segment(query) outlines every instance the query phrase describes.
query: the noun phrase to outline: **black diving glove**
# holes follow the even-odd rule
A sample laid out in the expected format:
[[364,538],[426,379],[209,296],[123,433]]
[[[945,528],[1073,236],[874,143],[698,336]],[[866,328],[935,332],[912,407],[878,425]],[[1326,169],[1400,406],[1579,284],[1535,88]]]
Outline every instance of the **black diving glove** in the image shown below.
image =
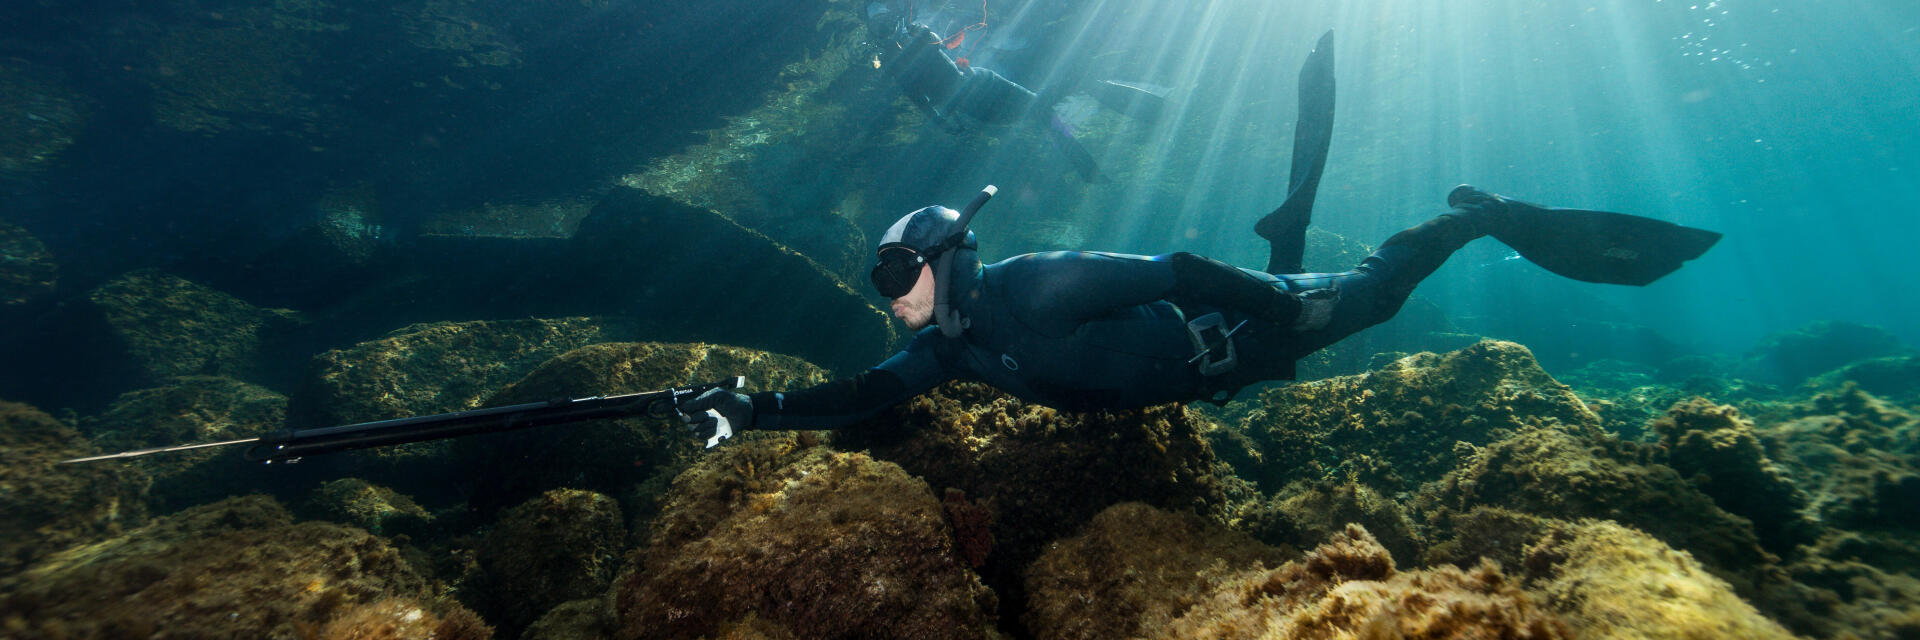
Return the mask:
[[696,434],[711,433],[706,444],[706,448],[712,448],[724,440],[731,438],[735,431],[744,431],[753,427],[754,410],[750,398],[743,394],[717,388],[709,390],[677,407],[682,419]]

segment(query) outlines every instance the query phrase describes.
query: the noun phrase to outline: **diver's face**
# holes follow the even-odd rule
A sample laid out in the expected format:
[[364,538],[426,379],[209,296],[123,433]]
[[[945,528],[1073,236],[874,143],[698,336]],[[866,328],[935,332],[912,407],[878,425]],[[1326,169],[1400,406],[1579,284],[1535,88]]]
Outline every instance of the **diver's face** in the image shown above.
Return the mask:
[[930,265],[923,265],[916,283],[908,293],[892,300],[891,307],[892,313],[898,318],[911,330],[917,331],[931,325],[934,302],[934,282]]

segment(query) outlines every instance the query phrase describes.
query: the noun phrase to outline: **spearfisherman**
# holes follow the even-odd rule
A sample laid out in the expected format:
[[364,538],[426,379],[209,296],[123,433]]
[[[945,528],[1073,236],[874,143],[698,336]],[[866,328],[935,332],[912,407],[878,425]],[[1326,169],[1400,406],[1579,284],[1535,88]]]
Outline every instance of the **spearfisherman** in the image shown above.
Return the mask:
[[[1056,90],[1034,91],[986,67],[971,64],[967,58],[949,54],[972,27],[944,37],[925,23],[914,20],[911,1],[902,7],[893,2],[873,2],[867,8],[867,25],[871,43],[879,52],[874,61],[894,79],[912,103],[950,133],[962,133],[985,126],[1009,126],[1025,123],[1036,128],[1069,162],[1086,181],[1101,180],[1096,160],[1073,136],[1074,125],[1054,113],[1053,107],[1067,92]],[[1166,100],[1168,90],[1137,83],[1105,81],[1084,88],[1099,102],[1122,113],[1136,116],[1152,112],[1149,106]],[[1075,83],[1063,83],[1058,88],[1072,87]]]
[[714,388],[680,405],[683,420],[720,438],[726,429],[825,429],[856,423],[949,380],[983,381],[1024,400],[1066,410],[1120,409],[1199,400],[1224,401],[1249,383],[1294,377],[1296,360],[1394,316],[1417,285],[1468,242],[1490,235],[1549,271],[1589,282],[1646,285],[1710,249],[1721,234],[1625,214],[1541,207],[1461,185],[1447,195],[1448,212],[1391,236],[1353,270],[1337,273],[1298,272],[1312,200],[1324,165],[1334,105],[1330,32],[1311,55],[1301,76],[1300,106],[1289,195],[1283,205],[1257,223],[1254,230],[1272,244],[1268,271],[1245,270],[1189,252],[1149,257],[1077,250],[1027,254],[983,266],[968,221],[994,190],[985,190],[963,213],[934,205],[900,217],[882,236],[870,276],[874,289],[891,300],[892,313],[917,334],[904,350],[856,376],[805,389],[746,394]]

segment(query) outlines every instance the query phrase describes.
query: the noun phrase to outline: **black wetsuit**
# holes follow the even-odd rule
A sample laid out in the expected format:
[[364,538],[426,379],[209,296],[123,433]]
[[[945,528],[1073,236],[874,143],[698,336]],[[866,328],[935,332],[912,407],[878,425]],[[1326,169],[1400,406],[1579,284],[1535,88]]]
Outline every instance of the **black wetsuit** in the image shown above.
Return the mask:
[[925,25],[913,24],[898,34],[898,51],[885,67],[895,77],[908,97],[946,126],[962,129],[968,123],[994,125],[1010,124],[1033,115],[1037,94],[987,68],[960,65],[944,50],[941,38]]
[[[1292,378],[1295,360],[1393,316],[1415,286],[1456,250],[1481,234],[1472,221],[1450,214],[1395,235],[1354,270],[1340,273],[1273,275],[1250,270],[1244,272],[1291,293],[1331,288],[1339,294],[1328,323],[1315,330],[1299,331],[1219,306],[1216,301],[1190,299],[1169,256],[1151,257],[1085,252],[1058,252],[1023,255],[974,270],[974,277],[955,285],[953,301],[972,325],[958,338],[945,337],[935,326],[920,331],[906,349],[858,376],[803,390],[752,394],[756,429],[819,429],[851,424],[949,380],[983,381],[1024,400],[1068,410],[1113,409],[1206,399],[1260,380]],[[1204,377],[1191,361],[1197,352],[1186,326],[1187,320],[1218,311],[1230,326],[1249,320],[1233,338],[1239,363],[1232,371]]]

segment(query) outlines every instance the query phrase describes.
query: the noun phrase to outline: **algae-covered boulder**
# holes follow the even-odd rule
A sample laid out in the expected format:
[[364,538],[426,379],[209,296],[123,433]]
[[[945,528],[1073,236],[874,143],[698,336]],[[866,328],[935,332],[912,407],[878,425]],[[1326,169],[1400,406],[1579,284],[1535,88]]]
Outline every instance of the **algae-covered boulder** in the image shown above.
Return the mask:
[[1819,321],[1794,330],[1778,332],[1767,336],[1747,354],[1747,366],[1754,377],[1779,384],[1796,385],[1812,377],[1859,360],[1913,354],[1897,336],[1879,327],[1839,321]]
[[1687,553],[1676,551],[1654,537],[1612,522],[1588,521],[1574,528],[1554,531],[1528,549],[1527,568],[1536,577],[1546,605],[1565,616],[1581,638],[1664,638],[1705,640],[1712,638],[1790,638],[1794,636],[1739,598],[1727,584],[1704,569]]
[[0,400],[0,576],[6,575],[57,550],[117,534],[125,526],[137,525],[145,513],[144,500],[146,480],[137,469],[128,469],[107,463],[61,465],[59,461],[98,453],[79,433],[31,406]]
[[1025,572],[1029,604],[1023,619],[1029,632],[1043,640],[1122,638],[1141,637],[1146,630],[1159,629],[1207,595],[1219,576],[1257,566],[1279,566],[1291,553],[1262,544],[1241,533],[1225,529],[1194,516],[1169,513],[1141,503],[1121,503],[1099,513],[1078,535],[1056,542]]
[[[450,445],[456,459],[473,484],[469,501],[482,510],[513,504],[562,485],[616,494],[655,475],[675,475],[700,448],[708,434],[691,435],[676,417],[668,416],[605,420],[462,439]],[[547,360],[516,381],[491,394],[483,404],[494,406],[543,401],[552,398],[626,394],[746,376],[748,391],[802,388],[827,381],[825,370],[794,357],[729,346],[700,343],[604,343],[581,347]]]
[[294,523],[288,513],[270,498],[252,495],[193,508],[154,521],[121,537],[76,547],[48,557],[0,585],[0,605],[26,637],[146,637],[163,632],[171,638],[299,638],[302,629],[320,628],[359,605],[394,598],[429,600],[428,585],[387,541],[358,529],[323,522]]
[[[1906,638],[1920,634],[1920,580],[1912,563],[1889,562],[1883,553],[1888,540],[1867,540],[1853,532],[1833,531],[1809,548],[1809,553],[1782,568],[1793,582],[1767,599],[1762,608],[1801,635],[1821,637]],[[1910,536],[1902,536],[1901,544],[1912,545]]]
[[[440,413],[477,408],[498,389],[514,381],[548,359],[587,344],[630,337],[629,328],[614,319],[572,318],[432,323],[405,327],[382,338],[316,355],[303,386],[290,398],[288,424],[302,429]],[[368,474],[371,479],[410,490],[406,481],[420,477],[422,471],[401,468],[411,464],[449,464],[447,440],[378,448],[341,456],[329,463],[345,465],[350,473]]]
[[[87,99],[68,85],[58,72],[31,64],[18,56],[0,60],[0,179],[9,181],[27,176],[52,164],[66,148],[72,145],[87,119]],[[4,225],[0,225],[0,248],[4,248]],[[7,292],[4,285],[0,285],[0,301],[4,301]],[[0,274],[6,270],[5,260],[0,260]],[[1,251],[0,255],[22,255]],[[7,280],[0,275],[0,284]]]
[[1297,481],[1266,497],[1241,506],[1236,514],[1236,526],[1264,542],[1309,549],[1341,533],[1350,522],[1362,525],[1397,558],[1420,559],[1425,544],[1424,537],[1401,504],[1370,487],[1352,480],[1340,481],[1321,480],[1317,481]]
[[476,557],[483,577],[482,584],[471,586],[483,612],[512,635],[555,607],[569,601],[588,598],[604,593],[614,576],[625,541],[625,529],[617,503],[605,495],[580,490],[557,489],[506,511],[481,543]]
[[1370,373],[1292,385],[1263,392],[1239,427],[1259,446],[1259,464],[1236,465],[1236,471],[1272,492],[1295,480],[1312,480],[1347,473],[1386,493],[1409,490],[1436,479],[1458,464],[1465,450],[1456,443],[1483,446],[1523,427],[1549,425],[1574,432],[1598,432],[1600,420],[1567,388],[1543,371],[1525,347],[1509,342],[1485,341],[1453,353],[1412,355]]
[[1810,499],[1810,507],[1825,522],[1838,528],[1869,530],[1890,529],[1920,532],[1920,467],[1914,456],[1920,453],[1920,418],[1850,386],[1836,393],[1819,395],[1799,410],[1804,415],[1762,430],[1780,452],[1780,463],[1790,469]]
[[627,329],[614,321],[592,318],[572,318],[431,323],[404,327],[382,338],[317,355],[304,386],[291,400],[289,423],[298,427],[317,427],[473,409],[500,388],[516,380],[542,362],[580,346],[625,336]]
[[1768,456],[1751,422],[1741,417],[1737,409],[1699,398],[1674,406],[1666,416],[1651,423],[1649,428],[1661,436],[1661,444],[1668,449],[1668,465],[1701,491],[1711,497],[1719,508],[1751,520],[1762,544],[1775,553],[1785,555],[1818,536],[1819,524],[1807,516],[1808,498]]
[[958,489],[991,512],[992,547],[985,570],[998,584],[1018,585],[1017,569],[1036,557],[1047,542],[1068,535],[1107,506],[1133,500],[1169,510],[1214,514],[1224,511],[1226,500],[1211,449],[1202,432],[1209,424],[1198,414],[1176,404],[1127,411],[1065,412],[1020,401],[981,383],[949,383],[864,423],[836,432],[836,447],[869,449],[876,458],[894,462],[938,489]]
[[596,597],[568,602],[555,607],[542,615],[521,634],[522,640],[611,640],[618,627],[617,617],[608,598]]
[[201,375],[225,376],[272,386],[290,375],[272,360],[285,335],[303,322],[299,314],[289,310],[260,308],[225,293],[159,270],[143,270],[128,273],[91,291],[88,296],[127,355],[146,379],[154,384],[176,376]]
[[1447,514],[1440,532],[1444,536],[1427,549],[1425,564],[1435,565],[1444,563],[1467,569],[1486,561],[1491,561],[1502,567],[1513,569],[1522,568],[1527,548],[1556,527],[1563,526],[1566,521],[1538,516],[1497,506],[1476,505],[1464,513]]
[[354,606],[319,629],[315,640],[375,640],[417,638],[436,640],[486,640],[493,636],[493,629],[471,611],[456,605],[429,606],[413,599],[395,598]]
[[434,516],[409,497],[386,487],[375,485],[359,478],[340,478],[322,483],[309,494],[303,506],[303,513],[322,520],[358,527],[376,534],[390,535],[418,531],[433,520]]
[[1158,633],[1143,634],[1153,638],[1253,639],[1258,638],[1469,638],[1482,637],[1532,639],[1580,637],[1557,616],[1537,604],[1519,587],[1519,582],[1489,563],[1464,571],[1452,566],[1416,571],[1398,570],[1392,557],[1363,528],[1353,524],[1302,558],[1273,569],[1248,571],[1220,581],[1213,591]]
[[1455,514],[1483,506],[1495,506],[1539,516],[1559,519],[1604,518],[1635,526],[1678,548],[1692,552],[1710,566],[1729,574],[1746,571],[1772,560],[1761,548],[1750,521],[1725,511],[1669,467],[1658,463],[1653,451],[1633,444],[1578,436],[1554,429],[1529,428],[1473,453],[1465,463],[1434,486],[1433,499]]
[[[209,376],[187,376],[173,379],[165,386],[131,391],[119,396],[103,413],[83,420],[81,426],[101,450],[120,451],[256,437],[283,428],[287,399],[268,389],[230,378]],[[153,477],[151,496],[158,511],[171,511],[258,489],[272,474],[243,458],[246,445],[171,452],[111,464],[137,467]]]
[[638,558],[638,567],[617,586],[623,639],[715,637],[724,626],[751,616],[812,638],[994,638],[995,598],[960,559],[940,503],[928,486],[893,464],[819,447],[799,447],[790,438],[761,438],[718,449],[675,480],[673,494]]
[[57,266],[44,244],[24,229],[0,219],[0,310],[21,305],[49,294],[55,288],[58,270]]
[[1850,384],[1870,394],[1910,405],[1920,403],[1920,356],[1905,355],[1874,358],[1854,362],[1820,375],[1808,381],[1805,386],[1817,393],[1832,393],[1840,391]]

